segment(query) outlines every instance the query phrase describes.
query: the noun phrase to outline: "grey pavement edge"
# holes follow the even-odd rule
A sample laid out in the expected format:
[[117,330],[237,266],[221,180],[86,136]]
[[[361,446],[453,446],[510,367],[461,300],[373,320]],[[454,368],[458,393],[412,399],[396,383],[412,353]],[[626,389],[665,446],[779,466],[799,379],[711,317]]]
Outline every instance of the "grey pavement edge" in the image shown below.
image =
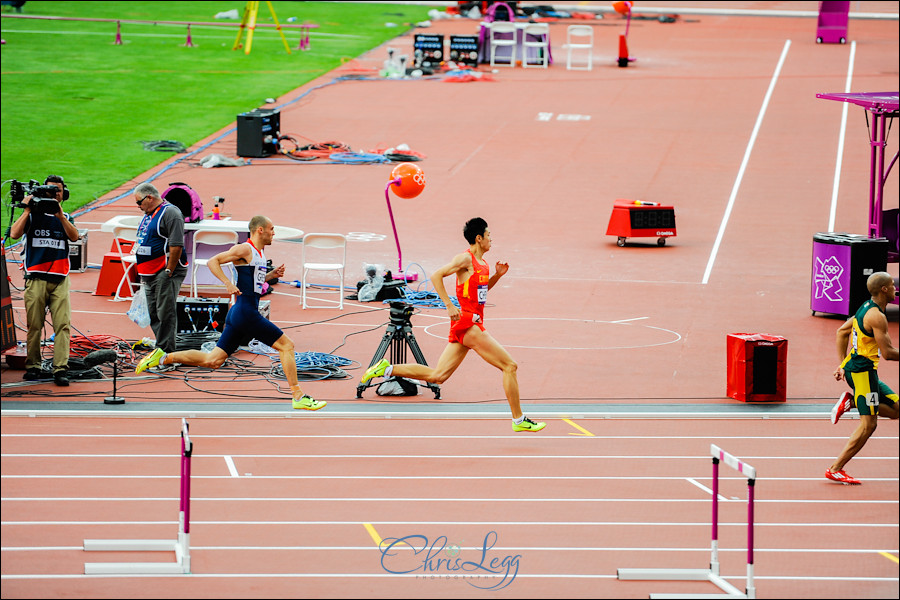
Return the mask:
[[[100,400],[93,402],[9,401],[0,402],[0,413],[4,416],[149,416],[264,417],[387,418],[428,419],[432,418],[483,419],[509,418],[509,410],[504,400],[476,405],[428,401],[424,403],[379,401],[370,402],[330,401],[326,407],[318,411],[293,410],[289,400],[268,403],[210,402],[132,402],[127,400],[123,404],[109,405]],[[526,415],[541,419],[559,418],[686,419],[720,418],[805,419],[829,419],[832,404],[744,404],[676,404],[638,403],[633,399],[618,404],[600,403],[523,403],[522,408]]]

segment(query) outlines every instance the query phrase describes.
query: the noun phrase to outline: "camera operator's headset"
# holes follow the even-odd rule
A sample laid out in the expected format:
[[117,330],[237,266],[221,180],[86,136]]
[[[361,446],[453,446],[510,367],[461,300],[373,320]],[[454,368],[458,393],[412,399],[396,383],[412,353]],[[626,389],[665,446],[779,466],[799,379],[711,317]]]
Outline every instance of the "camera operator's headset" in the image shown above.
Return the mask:
[[60,176],[48,175],[44,182],[44,186],[45,185],[55,184],[57,182],[51,182],[50,179],[52,177],[57,177],[62,180],[63,188],[63,196],[62,200],[65,201],[69,199],[70,193],[62,177]]

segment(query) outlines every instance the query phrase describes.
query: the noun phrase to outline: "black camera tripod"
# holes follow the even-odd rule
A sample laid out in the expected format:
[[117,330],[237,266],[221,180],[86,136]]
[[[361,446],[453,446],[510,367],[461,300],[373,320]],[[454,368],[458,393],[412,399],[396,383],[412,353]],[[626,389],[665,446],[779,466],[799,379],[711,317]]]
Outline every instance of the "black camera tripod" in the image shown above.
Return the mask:
[[[428,366],[424,356],[413,334],[409,318],[412,313],[412,307],[404,303],[394,301],[391,305],[391,321],[368,367],[378,364],[390,348],[390,356],[389,361],[392,365],[405,363],[407,346],[412,352],[413,356],[418,364]],[[357,387],[357,398],[361,398],[364,390],[375,385],[374,378],[366,383],[360,383]],[[440,398],[440,388],[437,384],[427,383],[421,385],[433,391],[435,400]]]

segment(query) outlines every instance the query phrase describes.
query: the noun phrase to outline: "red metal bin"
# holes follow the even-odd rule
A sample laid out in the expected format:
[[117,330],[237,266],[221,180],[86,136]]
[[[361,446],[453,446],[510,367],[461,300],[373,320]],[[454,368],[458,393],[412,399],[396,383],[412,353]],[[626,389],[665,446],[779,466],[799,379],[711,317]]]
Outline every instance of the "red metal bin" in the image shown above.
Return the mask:
[[784,402],[786,398],[786,368],[787,340],[782,337],[757,333],[736,333],[727,335],[727,396],[745,402]]

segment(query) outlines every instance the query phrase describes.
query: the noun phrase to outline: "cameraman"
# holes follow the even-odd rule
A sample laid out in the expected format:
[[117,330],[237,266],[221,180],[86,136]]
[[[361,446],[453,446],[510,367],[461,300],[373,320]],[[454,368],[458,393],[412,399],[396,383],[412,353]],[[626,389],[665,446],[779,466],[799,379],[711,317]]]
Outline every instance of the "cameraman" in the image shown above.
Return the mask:
[[[24,236],[25,304],[28,328],[27,337],[27,354],[25,380],[36,380],[42,378],[41,359],[41,339],[48,306],[54,329],[53,374],[54,382],[59,386],[69,386],[68,365],[70,345],[70,327],[71,315],[68,274],[70,266],[69,257],[69,241],[78,241],[79,232],[63,211],[61,204],[66,188],[62,177],[50,174],[45,181],[45,185],[35,189],[38,199],[31,194],[23,199],[24,209],[23,213],[10,229],[10,237],[14,239]],[[55,186],[56,192],[46,189]]]

